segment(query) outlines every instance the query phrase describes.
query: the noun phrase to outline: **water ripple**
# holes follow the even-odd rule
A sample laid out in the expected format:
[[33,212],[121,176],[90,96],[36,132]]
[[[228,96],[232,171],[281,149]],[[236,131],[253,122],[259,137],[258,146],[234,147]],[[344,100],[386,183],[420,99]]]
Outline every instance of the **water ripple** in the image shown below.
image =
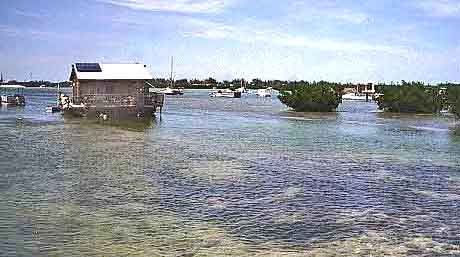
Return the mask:
[[[239,100],[208,99],[206,92],[196,91],[179,98],[170,98],[162,119],[142,126],[105,124],[69,119],[43,113],[44,107],[54,100],[51,93],[29,91],[35,102],[24,110],[0,109],[0,134],[3,142],[0,146],[0,206],[0,251],[7,256],[460,256],[460,219],[458,213],[460,202],[460,141],[456,133],[450,133],[452,121],[447,117],[419,117],[376,113],[374,104],[355,105],[345,104],[334,115],[312,114],[295,114],[288,111],[275,99],[261,101],[251,97]],[[19,113],[25,117],[19,125],[16,117]]]

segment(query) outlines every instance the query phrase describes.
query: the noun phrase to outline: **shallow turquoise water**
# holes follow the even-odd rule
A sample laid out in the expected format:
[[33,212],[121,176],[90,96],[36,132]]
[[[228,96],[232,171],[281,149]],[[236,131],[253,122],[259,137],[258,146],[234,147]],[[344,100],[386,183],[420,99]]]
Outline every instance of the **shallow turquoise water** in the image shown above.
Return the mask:
[[0,255],[11,256],[221,256],[278,255],[348,256],[460,256],[460,126],[452,117],[381,114],[373,103],[344,103],[334,114],[297,114],[291,112],[274,98],[210,99],[205,91],[189,91],[182,97],[168,97],[163,115],[149,124],[107,125],[45,113],[45,106],[55,103],[55,91],[50,89],[27,89],[28,105],[24,108],[0,108],[0,205]]

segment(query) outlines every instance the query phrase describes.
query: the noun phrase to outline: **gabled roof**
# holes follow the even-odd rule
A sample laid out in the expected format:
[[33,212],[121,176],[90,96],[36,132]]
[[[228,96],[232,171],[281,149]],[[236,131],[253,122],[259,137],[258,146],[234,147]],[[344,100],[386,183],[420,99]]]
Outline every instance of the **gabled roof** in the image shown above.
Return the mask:
[[108,64],[86,63],[77,63],[72,65],[72,72],[70,78],[72,81],[75,77],[79,80],[146,80],[153,79],[153,77],[145,64]]

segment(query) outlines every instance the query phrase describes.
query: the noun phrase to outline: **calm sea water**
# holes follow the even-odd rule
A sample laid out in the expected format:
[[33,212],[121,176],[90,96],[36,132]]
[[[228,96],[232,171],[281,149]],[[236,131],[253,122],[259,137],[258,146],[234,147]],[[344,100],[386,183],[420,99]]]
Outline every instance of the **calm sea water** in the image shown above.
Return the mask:
[[55,89],[26,89],[28,105],[23,108],[0,108],[0,256],[326,256],[460,256],[460,126],[452,117],[382,114],[373,103],[344,103],[335,114],[293,114],[276,99],[260,99],[250,96],[239,99],[210,99],[205,91],[188,91],[182,97],[168,97],[163,115],[149,124],[103,124],[45,113],[45,107],[55,102]]

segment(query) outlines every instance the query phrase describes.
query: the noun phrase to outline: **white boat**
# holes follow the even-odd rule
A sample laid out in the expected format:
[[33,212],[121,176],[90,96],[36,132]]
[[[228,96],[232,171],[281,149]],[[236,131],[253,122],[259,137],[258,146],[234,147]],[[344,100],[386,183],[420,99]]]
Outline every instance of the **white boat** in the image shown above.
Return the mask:
[[23,94],[23,90],[25,87],[21,85],[0,85],[0,100],[1,104],[6,105],[20,106],[24,106],[25,104],[25,98]]
[[60,112],[61,110],[61,108],[57,106],[47,106],[46,108],[46,112],[49,113],[53,113]]
[[235,91],[238,92],[243,93],[247,93],[247,92],[246,88],[242,86],[242,87],[236,89]]
[[241,98],[242,93],[238,91],[233,91],[229,89],[226,89],[222,90],[218,90],[210,93],[209,96],[212,97],[216,97],[233,98]]
[[183,95],[184,93],[184,89],[182,88],[174,88],[174,80],[173,71],[174,59],[175,58],[171,57],[171,68],[170,83],[171,81],[170,87],[165,88],[161,93],[165,94],[166,95]]
[[179,88],[172,88],[168,87],[162,91],[163,94],[168,95],[183,95],[184,93],[183,89]]
[[272,88],[268,88],[266,89],[258,89],[255,94],[257,95],[255,96],[262,97],[271,97],[272,95]]
[[369,95],[367,98],[365,94],[349,93],[342,95],[342,100],[349,101],[366,101],[371,99],[373,98]]

